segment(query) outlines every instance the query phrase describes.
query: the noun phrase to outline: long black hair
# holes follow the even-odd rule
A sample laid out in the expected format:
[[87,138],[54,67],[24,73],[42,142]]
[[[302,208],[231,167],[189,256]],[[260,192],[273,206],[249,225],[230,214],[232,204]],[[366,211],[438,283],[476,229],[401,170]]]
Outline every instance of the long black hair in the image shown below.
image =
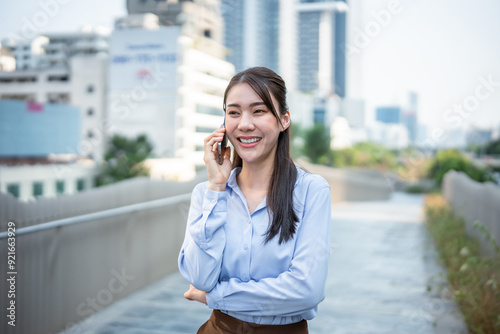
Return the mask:
[[[288,128],[280,132],[275,157],[273,172],[271,178],[267,196],[267,208],[270,218],[270,224],[266,234],[266,243],[274,238],[279,232],[279,244],[286,242],[292,238],[296,231],[296,225],[298,219],[293,207],[293,191],[297,176],[297,170],[290,153],[290,126]],[[228,93],[233,86],[240,83],[247,83],[259,96],[265,104],[272,112],[281,125],[281,116],[286,114],[288,110],[286,102],[286,87],[283,79],[273,71],[264,67],[253,67],[237,73],[231,80],[226,89],[224,95],[224,111],[226,111],[226,100]],[[233,168],[242,166],[242,160],[235,151],[234,154]],[[279,110],[275,109],[271,95],[278,101]]]

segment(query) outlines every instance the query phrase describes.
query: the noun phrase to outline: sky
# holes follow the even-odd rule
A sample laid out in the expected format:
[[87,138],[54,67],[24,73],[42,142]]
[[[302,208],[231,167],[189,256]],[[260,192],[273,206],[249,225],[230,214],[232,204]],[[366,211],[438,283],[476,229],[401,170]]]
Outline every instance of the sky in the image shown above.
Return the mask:
[[[461,1],[451,0],[402,0],[398,1],[378,0],[362,0],[362,19],[358,20],[357,29],[366,33],[367,24],[371,21],[376,21],[375,14],[388,9],[391,2],[399,3],[398,9],[379,31],[375,30],[369,44],[356,55],[361,58],[362,73],[360,83],[370,109],[378,105],[397,104],[404,100],[409,90],[417,92],[419,97],[418,116],[420,121],[434,127],[454,128],[466,125],[477,128],[500,127],[500,21],[497,16],[500,11],[500,1],[494,0]],[[483,81],[494,82],[485,85]]]
[[[355,64],[360,67],[360,74],[355,84],[366,100],[368,115],[373,120],[375,106],[403,104],[409,90],[415,91],[419,97],[418,120],[430,127],[449,128],[468,126],[478,128],[500,127],[500,21],[497,16],[500,11],[500,0],[457,1],[453,0],[356,0],[361,4],[351,36],[359,36],[364,33],[369,41],[359,47],[356,54],[347,57],[359,57]],[[126,15],[126,0],[23,0],[15,2],[0,0],[0,39],[14,34],[23,36],[32,33],[33,29],[40,32],[75,31],[86,25],[99,25],[112,29],[114,19]],[[381,15],[388,12],[391,16],[380,19]]]

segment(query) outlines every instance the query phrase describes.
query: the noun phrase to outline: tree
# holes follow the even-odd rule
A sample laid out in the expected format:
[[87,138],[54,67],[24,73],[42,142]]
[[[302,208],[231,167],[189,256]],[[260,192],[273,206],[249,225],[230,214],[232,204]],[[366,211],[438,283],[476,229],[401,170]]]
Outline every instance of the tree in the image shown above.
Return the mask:
[[496,140],[490,141],[487,145],[486,143],[485,152],[486,154],[495,155],[500,155],[500,139],[498,139]]
[[113,183],[122,180],[139,176],[149,176],[149,171],[141,164],[146,158],[150,157],[153,147],[145,135],[140,135],[134,139],[130,139],[120,135],[114,135],[110,142],[109,147],[104,156],[104,167],[103,171],[97,180],[97,185],[99,186]]
[[462,171],[468,175],[472,179],[479,182],[485,182],[489,181],[496,182],[490,171],[484,168],[478,167],[475,165],[465,156],[458,150],[454,149],[444,150],[438,151],[435,158],[430,167],[430,174],[435,180],[437,184],[441,185],[444,175],[450,170]]
[[305,131],[304,138],[304,154],[309,158],[312,163],[318,163],[319,159],[330,151],[330,137],[328,129],[322,124],[315,124],[313,127]]

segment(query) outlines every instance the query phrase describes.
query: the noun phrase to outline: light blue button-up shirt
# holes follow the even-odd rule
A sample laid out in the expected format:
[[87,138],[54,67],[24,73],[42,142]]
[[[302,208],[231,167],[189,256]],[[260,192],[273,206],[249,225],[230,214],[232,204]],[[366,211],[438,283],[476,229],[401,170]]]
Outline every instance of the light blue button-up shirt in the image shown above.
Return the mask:
[[267,243],[264,243],[269,224],[269,217],[265,199],[250,215],[246,200],[236,181],[240,168],[235,168],[230,175],[224,192],[207,190],[208,182],[201,183],[193,190],[184,243],[180,252],[178,262],[181,274],[196,288],[207,292],[207,303],[210,308],[219,310],[241,320],[259,324],[287,324],[314,318],[317,312],[317,305],[324,299],[330,244],[331,207],[329,185],[321,176],[307,173],[298,168],[298,172],[293,195],[294,209],[299,219],[296,231],[292,239],[285,243],[278,244],[279,234]]

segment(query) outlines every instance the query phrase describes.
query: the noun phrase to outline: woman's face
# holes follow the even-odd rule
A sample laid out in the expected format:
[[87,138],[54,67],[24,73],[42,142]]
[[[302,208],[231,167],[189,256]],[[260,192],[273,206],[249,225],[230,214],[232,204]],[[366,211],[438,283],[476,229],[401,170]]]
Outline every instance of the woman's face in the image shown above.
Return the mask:
[[[279,123],[273,113],[264,103],[257,93],[247,83],[240,83],[233,86],[229,91],[226,98],[226,132],[229,139],[243,162],[250,163],[274,162],[274,157],[280,132],[288,128],[290,121],[289,113],[281,116],[282,124]],[[271,95],[275,110],[279,110],[278,104],[272,93]]]

